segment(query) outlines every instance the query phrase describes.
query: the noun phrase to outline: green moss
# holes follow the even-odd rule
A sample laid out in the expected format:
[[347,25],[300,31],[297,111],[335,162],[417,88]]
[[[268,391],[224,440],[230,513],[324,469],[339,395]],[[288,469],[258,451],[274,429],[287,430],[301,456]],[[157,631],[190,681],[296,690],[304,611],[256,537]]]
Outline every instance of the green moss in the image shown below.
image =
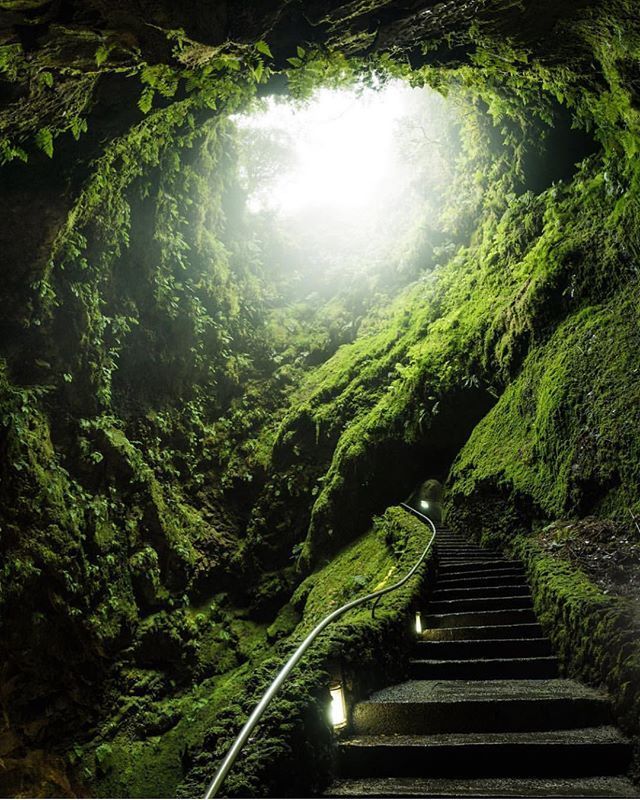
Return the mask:
[[426,454],[440,434],[438,417],[459,391],[478,389],[501,399],[463,450],[452,474],[451,504],[469,509],[480,486],[519,497],[522,506],[535,507],[539,515],[557,516],[568,511],[620,513],[635,502],[639,456],[633,433],[637,426],[638,382],[631,355],[637,348],[636,274],[631,260],[637,249],[636,167],[629,168],[615,192],[597,160],[585,164],[571,185],[556,187],[537,197],[527,193],[510,201],[502,216],[485,223],[473,245],[461,251],[429,281],[406,290],[372,328],[309,376],[296,400],[298,410],[285,419],[274,450],[288,445],[288,436],[309,417],[308,427],[315,426],[325,470],[310,519],[304,557],[311,561],[361,525],[349,510],[371,502],[384,478],[386,461],[392,449],[420,447]]
[[637,617],[634,601],[630,598],[603,593],[584,573],[566,561],[546,554],[532,537],[519,537],[512,542],[512,551],[524,561],[533,590],[536,611],[545,630],[550,636],[565,673],[596,685],[604,685],[611,695],[617,719],[627,732],[637,738],[640,734],[640,648],[638,644]]
[[[177,6],[142,21],[133,10],[131,31],[104,6],[89,29],[84,18],[60,25],[54,8],[34,28],[36,1],[3,3],[20,34],[7,33],[0,50],[3,95],[11,99],[0,112],[0,161],[28,159],[4,172],[1,193],[13,209],[16,242],[2,299],[9,318],[0,373],[1,523],[0,642],[16,680],[10,697],[16,729],[30,730],[35,709],[63,695],[41,738],[65,749],[58,731],[78,731],[77,718],[91,708],[98,736],[84,744],[79,778],[97,794],[199,793],[245,715],[290,647],[320,618],[326,606],[395,578],[425,531],[394,510],[368,535],[372,516],[434,471],[443,478],[467,431],[497,401],[458,456],[448,490],[450,519],[480,534],[509,534],[566,513],[620,514],[637,507],[638,464],[637,267],[640,248],[637,76],[640,40],[633,0],[488,5],[468,20],[465,4],[420,18],[394,3],[367,2],[310,15],[310,25],[333,49],[306,43],[287,65],[292,93],[304,97],[315,86],[398,75],[438,87],[461,107],[461,156],[432,242],[420,239],[382,277],[333,294],[323,306],[288,287],[259,235],[241,220],[232,114],[245,107],[269,73],[271,44],[282,67],[292,45],[274,8],[251,19],[276,38],[273,43],[202,45]],[[277,705],[228,786],[245,795],[281,786],[294,761],[303,766],[300,793],[322,786],[331,765],[331,738],[324,718],[327,678],[339,660],[354,698],[381,679],[394,677],[405,647],[403,620],[416,590],[413,585],[383,602],[374,620],[362,609],[338,625]],[[611,668],[620,706],[636,710],[637,656],[606,656],[606,639],[624,612],[562,567],[547,561],[540,569],[540,608],[570,668],[594,680]],[[603,145],[570,179],[536,195],[526,191],[527,159],[552,123],[558,101]],[[411,70],[401,53],[422,48],[426,66]],[[224,40],[217,14],[202,23],[212,41]],[[391,29],[399,60],[384,52]]]
[[[81,768],[99,793],[110,796],[186,796],[198,793],[212,777],[215,766],[288,653],[330,609],[351,598],[391,583],[411,568],[425,544],[425,526],[400,509],[389,509],[369,532],[304,581],[268,628],[237,617],[223,625],[237,640],[239,652],[246,663],[178,691],[168,698],[157,690],[157,671],[135,675],[136,695],[125,694],[122,716],[104,725],[103,736],[88,747]],[[226,789],[234,795],[273,793],[294,785],[307,789],[327,782],[332,758],[331,734],[326,713],[329,674],[339,664],[353,699],[403,671],[403,658],[411,645],[410,613],[427,575],[427,565],[399,591],[383,597],[373,619],[370,608],[356,609],[334,624],[331,630],[321,637],[266,713],[257,736],[246,748],[241,760],[229,778]],[[211,620],[220,619],[220,605],[214,603],[181,616],[156,615],[148,619],[137,637],[152,659],[169,658],[173,667],[184,668],[189,651],[184,642],[186,636],[194,655],[199,649],[201,661],[213,664]],[[219,669],[225,662],[222,650],[215,661]],[[209,631],[204,637],[195,635],[196,626]],[[228,658],[231,641],[224,638]]]
[[638,285],[631,284],[621,294],[599,308],[584,308],[558,327],[548,343],[530,355],[517,379],[510,385],[496,406],[478,427],[456,462],[451,493],[452,503],[470,510],[477,487],[489,484],[502,487],[504,491],[530,497],[541,515],[550,518],[576,513],[623,513],[637,502],[640,456],[636,434],[640,386],[633,356],[640,343],[637,326],[638,308],[634,295]]
[[270,642],[275,642],[282,638],[291,634],[300,622],[300,614],[296,609],[294,605],[287,603],[280,611],[274,622],[267,628],[267,637]]
[[184,759],[189,757],[190,748],[199,746],[203,738],[215,727],[217,716],[230,697],[242,691],[242,682],[247,678],[247,668],[242,668],[222,676],[214,681],[209,680],[194,689],[169,700],[147,703],[145,712],[134,714],[135,726],[128,725],[130,732],[114,730],[115,736],[108,745],[110,753],[107,769],[101,769],[97,761],[98,750],[106,744],[96,747],[96,757],[90,756],[83,761],[82,768],[100,792],[106,796],[148,797],[152,794],[162,797],[173,797],[184,770]]

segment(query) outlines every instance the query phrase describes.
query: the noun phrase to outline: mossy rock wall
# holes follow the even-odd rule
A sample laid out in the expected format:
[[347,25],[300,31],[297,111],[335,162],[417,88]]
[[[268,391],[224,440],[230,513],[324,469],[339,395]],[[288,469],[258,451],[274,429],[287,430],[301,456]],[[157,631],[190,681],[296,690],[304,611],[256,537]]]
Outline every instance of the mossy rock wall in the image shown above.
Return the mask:
[[[134,703],[127,693],[121,694],[122,711],[104,723],[99,736],[80,754],[79,775],[84,773],[99,793],[110,796],[193,796],[202,792],[254,706],[293,650],[327,613],[351,599],[391,584],[408,572],[426,546],[430,534],[425,525],[400,508],[392,508],[376,521],[374,527],[303,581],[269,625],[255,626],[240,611],[225,628],[239,637],[238,665],[230,665],[227,671],[165,695],[159,692],[158,664],[123,668],[122,679],[133,687],[137,684]],[[405,677],[412,640],[412,610],[428,583],[433,566],[429,559],[406,585],[382,598],[373,617],[370,604],[347,613],[319,637],[268,709],[255,736],[247,746],[227,779],[224,791],[232,796],[298,796],[321,790],[330,779],[334,757],[333,736],[328,717],[330,683],[339,676],[345,687],[349,709],[355,701],[381,685]],[[185,622],[207,631],[215,618],[211,610],[188,610]],[[173,616],[173,627],[177,656],[185,657]]]
[[640,776],[640,645],[638,638],[638,598],[606,593],[592,582],[585,573],[566,561],[544,551],[533,537],[520,536],[511,543],[509,550],[518,558],[523,560],[534,595],[534,608],[546,633],[550,636],[564,674],[605,689],[609,692],[616,721],[633,740],[635,754],[633,774],[636,779]]

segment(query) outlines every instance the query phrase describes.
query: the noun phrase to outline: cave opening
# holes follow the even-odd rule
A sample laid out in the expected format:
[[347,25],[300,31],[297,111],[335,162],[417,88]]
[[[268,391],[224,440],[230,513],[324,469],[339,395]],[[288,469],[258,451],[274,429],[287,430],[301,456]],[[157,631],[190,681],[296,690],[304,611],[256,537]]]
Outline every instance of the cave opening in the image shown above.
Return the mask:
[[[550,3],[302,2],[148,2],[0,1],[0,248],[3,265],[0,330],[0,794],[23,796],[194,796],[200,793],[279,663],[332,607],[391,583],[412,566],[424,543],[424,531],[397,506],[403,498],[442,502],[454,532],[510,548],[523,560],[567,674],[607,684],[629,736],[637,737],[637,648],[629,631],[640,534],[638,267],[640,261],[638,68],[638,22],[632,0]],[[379,606],[355,611],[318,648],[270,711],[225,785],[230,796],[320,794],[331,779],[336,747],[323,712],[327,690],[337,682],[351,700],[397,675],[408,654],[403,624],[419,602],[417,582]]]

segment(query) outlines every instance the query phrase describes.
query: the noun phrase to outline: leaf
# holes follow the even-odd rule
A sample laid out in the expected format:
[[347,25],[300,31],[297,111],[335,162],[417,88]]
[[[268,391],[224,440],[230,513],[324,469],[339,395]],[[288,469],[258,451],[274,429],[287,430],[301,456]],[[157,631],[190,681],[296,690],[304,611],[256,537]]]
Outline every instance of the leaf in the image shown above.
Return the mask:
[[28,160],[28,154],[21,148],[11,143],[7,137],[0,137],[0,165],[9,162],[15,158],[19,159],[26,163]]
[[147,64],[143,69],[140,77],[143,84],[144,84],[158,92],[163,96],[169,98],[174,96],[177,90],[180,78],[178,74],[170,67],[164,64],[150,65]]
[[96,65],[99,67],[108,60],[109,53],[109,49],[105,44],[100,45],[96,51],[95,56]]
[[300,46],[297,46],[297,54],[300,59],[303,59],[306,53],[305,49]]
[[151,110],[155,93],[154,89],[147,87],[142,93],[138,102],[138,106],[141,111],[146,114]]
[[70,124],[70,129],[73,136],[76,141],[78,140],[81,134],[87,131],[88,127],[87,120],[81,117],[75,117]]
[[256,50],[269,58],[273,58],[272,52],[269,46],[266,42],[261,40],[256,43]]
[[217,59],[215,63],[216,69],[229,69],[233,71],[239,71],[241,66],[239,59],[233,56],[228,55],[224,55]]
[[252,74],[256,82],[259,83],[262,78],[264,70],[264,66],[262,62],[258,62],[256,66],[251,69]]
[[39,74],[39,78],[42,83],[47,87],[52,88],[54,84],[54,78],[52,73],[48,71],[44,71]]
[[299,67],[303,64],[302,63],[301,59],[299,58],[292,57],[287,59],[288,63],[295,67]]
[[217,101],[216,96],[212,93],[208,93],[203,96],[203,102],[208,108],[212,110],[216,110],[217,106]]
[[43,128],[38,130],[35,136],[35,145],[44,152],[49,158],[53,158],[53,134],[50,128]]

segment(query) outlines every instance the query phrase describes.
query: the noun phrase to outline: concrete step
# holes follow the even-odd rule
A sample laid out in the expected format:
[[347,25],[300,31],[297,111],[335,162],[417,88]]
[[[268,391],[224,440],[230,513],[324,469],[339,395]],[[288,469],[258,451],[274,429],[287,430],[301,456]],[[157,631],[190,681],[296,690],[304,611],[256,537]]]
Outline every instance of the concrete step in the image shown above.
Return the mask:
[[502,597],[531,596],[530,590],[527,584],[523,581],[522,583],[504,583],[488,587],[483,585],[450,587],[441,588],[437,583],[431,599],[434,602],[457,599],[478,598],[483,598],[488,596],[497,597]]
[[524,623],[493,625],[481,625],[424,629],[421,635],[421,641],[454,641],[474,639],[490,640],[501,639],[518,639],[544,636],[540,623]]
[[459,561],[445,561],[441,560],[438,565],[438,575],[450,577],[452,573],[477,573],[484,574],[489,573],[498,569],[522,569],[522,562],[502,558],[498,559],[486,559],[481,560]]
[[523,585],[527,586],[524,569],[494,569],[487,572],[481,572],[475,573],[463,572],[451,575],[443,575],[438,578],[436,585],[436,590],[460,587],[466,587],[470,588],[506,584],[506,583]]
[[354,733],[358,735],[397,734],[435,734],[471,732],[527,731],[568,729],[611,724],[611,713],[608,699],[600,692],[567,679],[543,680],[410,680],[374,693],[370,698],[355,705],[352,720]]
[[434,628],[481,626],[490,626],[500,624],[532,623],[538,621],[532,609],[511,607],[498,610],[476,611],[464,611],[452,613],[432,614],[425,614],[422,619],[423,630]]
[[542,777],[563,776],[616,775],[625,769],[631,755],[630,743],[613,726],[561,730],[427,735],[393,735],[361,736],[341,741],[338,746],[339,772],[345,777],[368,776],[432,776],[436,777],[485,776],[505,776]]
[[486,590],[486,596],[480,597],[445,599],[438,599],[434,598],[428,602],[428,615],[438,614],[437,615],[469,611],[484,611],[510,609],[525,609],[533,607],[533,601],[530,595],[493,596],[490,590]]
[[421,640],[417,642],[415,651],[418,658],[426,658],[440,660],[448,658],[453,659],[511,657],[520,658],[539,656],[547,656],[552,654],[550,640],[544,637],[534,638],[476,639],[464,639],[456,641],[427,641]]
[[393,777],[342,779],[335,781],[324,794],[330,797],[398,798],[407,797],[440,798],[528,798],[532,797],[585,798],[640,798],[640,789],[623,776],[594,777],[536,778],[419,778]]
[[448,680],[468,679],[473,680],[534,679],[558,678],[558,662],[556,656],[534,656],[532,657],[502,657],[498,658],[434,659],[415,658],[410,661],[410,676],[415,679]]

